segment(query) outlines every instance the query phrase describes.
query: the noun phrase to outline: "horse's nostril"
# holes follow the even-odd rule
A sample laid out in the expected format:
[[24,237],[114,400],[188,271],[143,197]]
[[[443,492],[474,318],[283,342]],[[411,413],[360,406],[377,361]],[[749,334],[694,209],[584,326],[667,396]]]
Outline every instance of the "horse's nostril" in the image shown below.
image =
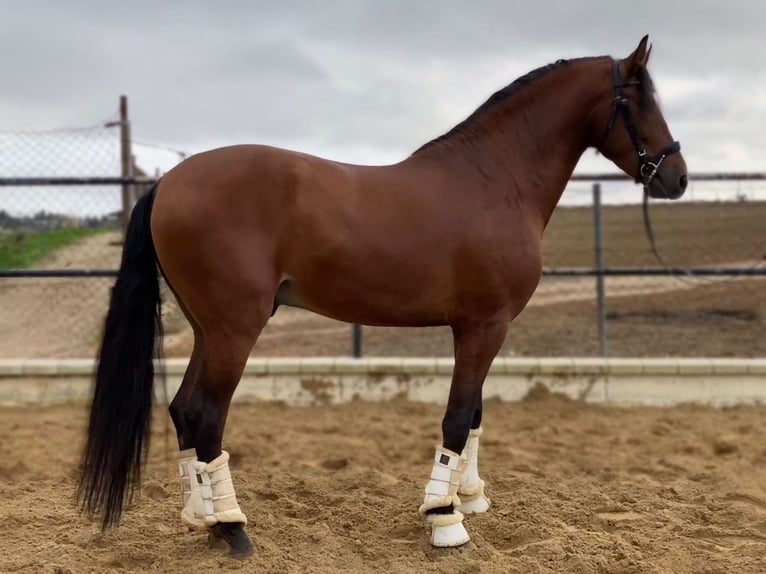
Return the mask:
[[688,178],[686,174],[679,176],[679,180],[678,182],[681,189],[681,190],[685,190],[688,184]]

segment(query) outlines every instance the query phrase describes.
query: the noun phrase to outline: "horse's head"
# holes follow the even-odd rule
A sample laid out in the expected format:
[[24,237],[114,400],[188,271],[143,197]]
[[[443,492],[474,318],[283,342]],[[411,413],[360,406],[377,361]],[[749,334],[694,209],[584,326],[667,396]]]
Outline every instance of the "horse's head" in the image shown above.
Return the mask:
[[651,197],[677,199],[683,195],[688,183],[686,165],[680,153],[680,144],[673,140],[659,106],[654,97],[652,82],[646,68],[651,49],[647,47],[648,36],[644,36],[635,51],[626,58],[612,62],[609,74],[609,86],[605,86],[604,98],[598,105],[592,117],[592,131],[597,149],[637,182],[643,184]]

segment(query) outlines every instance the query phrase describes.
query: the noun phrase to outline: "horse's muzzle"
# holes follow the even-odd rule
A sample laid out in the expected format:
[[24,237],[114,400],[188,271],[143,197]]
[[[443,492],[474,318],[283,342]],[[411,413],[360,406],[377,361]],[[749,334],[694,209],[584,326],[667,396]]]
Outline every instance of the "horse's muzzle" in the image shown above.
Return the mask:
[[688,186],[688,177],[685,171],[678,170],[668,165],[661,168],[647,186],[648,195],[653,198],[664,199],[678,199],[684,194]]

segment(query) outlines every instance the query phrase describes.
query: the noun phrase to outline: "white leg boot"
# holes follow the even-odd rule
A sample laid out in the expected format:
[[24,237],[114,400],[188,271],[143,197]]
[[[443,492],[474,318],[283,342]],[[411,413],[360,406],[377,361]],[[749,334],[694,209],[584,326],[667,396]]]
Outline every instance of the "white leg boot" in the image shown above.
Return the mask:
[[230,458],[228,452],[222,450],[222,454],[208,464],[197,460],[192,462],[196,475],[197,482],[204,510],[204,524],[208,528],[220,522],[227,523],[238,523],[247,524],[247,518],[241,510],[237,501],[228,463]]
[[205,515],[203,502],[199,488],[196,472],[193,465],[197,461],[195,449],[192,448],[181,451],[178,465],[182,488],[183,507],[181,513],[181,520],[190,527],[196,529],[203,530],[207,528],[204,521]]
[[461,474],[465,466],[466,460],[456,453],[442,447],[437,447],[433,466],[429,481],[425,489],[425,499],[418,511],[424,514],[429,510],[452,505],[456,509],[449,514],[427,514],[426,518],[432,527],[430,542],[434,547],[453,547],[462,545],[469,542],[470,538],[462,523],[463,515],[460,511],[456,510],[460,503],[457,492]]
[[202,462],[197,459],[194,449],[182,450],[179,462],[179,473],[181,478],[184,506],[181,512],[182,522],[195,529],[205,530],[219,522],[238,522],[246,524],[247,520],[238,505],[228,465],[229,455],[224,450],[221,455],[209,463]]
[[461,474],[458,492],[461,502],[458,510],[464,514],[484,513],[490,508],[490,500],[484,493],[484,482],[479,476],[478,465],[479,438],[482,433],[482,427],[475,429],[471,429],[469,435],[463,454],[467,460],[466,468]]

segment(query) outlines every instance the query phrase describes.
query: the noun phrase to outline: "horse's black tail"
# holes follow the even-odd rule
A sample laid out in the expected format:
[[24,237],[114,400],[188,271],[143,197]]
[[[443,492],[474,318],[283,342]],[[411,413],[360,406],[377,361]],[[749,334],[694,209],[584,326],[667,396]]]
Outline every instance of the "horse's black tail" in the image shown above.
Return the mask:
[[83,510],[92,517],[97,515],[102,518],[102,527],[106,528],[119,522],[123,508],[131,499],[140,482],[141,470],[148,450],[153,391],[155,349],[160,354],[162,331],[160,309],[160,289],[156,255],[150,228],[150,219],[157,186],[138,201],[132,213],[126,235],[119,272],[111,294],[96,371],[87,438],[80,474],[77,495]]

